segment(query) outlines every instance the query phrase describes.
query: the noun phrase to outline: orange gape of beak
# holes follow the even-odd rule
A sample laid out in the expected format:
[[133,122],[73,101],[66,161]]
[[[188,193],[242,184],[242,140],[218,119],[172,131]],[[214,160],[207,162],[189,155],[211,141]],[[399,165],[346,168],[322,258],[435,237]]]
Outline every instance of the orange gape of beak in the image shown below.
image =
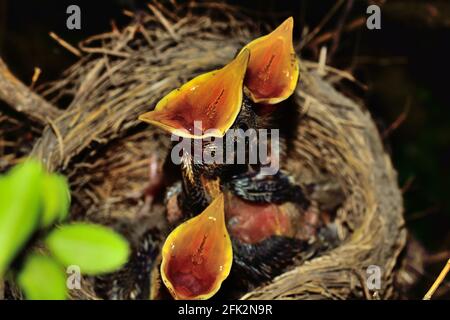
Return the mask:
[[[244,50],[232,61],[227,65],[221,69],[206,73],[191,80],[179,88],[174,90],[158,102],[154,110],[139,116],[140,120],[153,124],[179,136],[190,138],[222,137],[231,126],[235,120],[240,110],[243,97],[243,82],[249,58],[249,50]],[[194,121],[201,121],[201,131],[194,133]],[[204,133],[209,129],[215,129],[214,132]]]
[[245,80],[246,93],[257,103],[276,104],[286,99],[292,94],[296,87],[299,75],[299,69],[298,62],[293,45],[292,35],[293,31],[293,18],[291,17],[285,21],[271,33],[255,40],[246,45],[243,50],[250,49],[250,59]]
[[222,192],[202,213],[178,226],[167,238],[162,250],[161,276],[165,285],[175,299],[208,299],[218,291],[222,282],[228,277],[231,267],[233,258],[232,247],[229,235],[226,229],[224,213],[224,197]]

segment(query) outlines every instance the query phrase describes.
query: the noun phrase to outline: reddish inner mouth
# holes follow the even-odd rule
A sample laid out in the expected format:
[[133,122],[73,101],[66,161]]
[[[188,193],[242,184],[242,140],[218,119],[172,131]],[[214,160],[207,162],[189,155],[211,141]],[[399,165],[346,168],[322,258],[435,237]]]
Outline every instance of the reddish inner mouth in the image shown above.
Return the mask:
[[195,264],[192,256],[185,256],[171,257],[167,270],[168,271],[167,276],[168,278],[179,295],[188,298],[192,298],[210,292],[215,281],[215,277],[205,265],[204,263]]

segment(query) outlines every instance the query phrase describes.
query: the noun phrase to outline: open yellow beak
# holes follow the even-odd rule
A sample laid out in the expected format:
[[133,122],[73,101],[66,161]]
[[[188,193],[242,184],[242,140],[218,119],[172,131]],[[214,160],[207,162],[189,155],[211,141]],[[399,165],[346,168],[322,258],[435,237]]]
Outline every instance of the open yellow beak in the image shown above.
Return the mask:
[[231,268],[233,257],[232,247],[229,235],[226,228],[224,210],[224,197],[221,192],[201,214],[185,222],[172,231],[165,242],[162,251],[161,275],[165,285],[175,299],[207,299],[213,296],[220,288],[221,284],[228,276]]
[[299,75],[299,69],[298,60],[293,45],[292,35],[293,33],[293,18],[290,17],[268,35],[256,39],[245,46],[243,50],[250,49],[250,60],[248,64],[248,68],[244,83],[247,95],[256,103],[276,104],[286,99],[292,94],[296,87]]
[[232,61],[221,69],[206,73],[196,77],[179,88],[174,90],[159,101],[154,110],[139,116],[140,120],[153,124],[179,136],[191,138],[222,137],[234,122],[241,108],[243,95],[243,82],[249,58],[249,50],[244,50]]

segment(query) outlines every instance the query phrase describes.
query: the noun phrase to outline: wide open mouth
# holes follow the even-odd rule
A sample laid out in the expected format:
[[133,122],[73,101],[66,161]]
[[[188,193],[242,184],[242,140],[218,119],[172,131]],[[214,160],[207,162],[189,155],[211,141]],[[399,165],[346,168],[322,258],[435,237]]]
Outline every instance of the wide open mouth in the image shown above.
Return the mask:
[[228,276],[232,265],[233,255],[231,242],[226,227],[224,213],[224,197],[221,193],[202,213],[178,226],[167,238],[162,250],[161,276],[165,285],[175,299],[207,299],[214,295],[220,288],[221,284]]
[[299,75],[299,69],[298,62],[293,45],[292,35],[293,31],[293,18],[291,17],[286,20],[272,32],[267,35],[254,40],[245,46],[243,50],[247,49],[250,50],[250,58],[244,84],[246,88],[246,92],[254,102],[272,104],[278,103],[286,99],[292,94],[296,87]]
[[234,122],[241,108],[243,96],[243,82],[250,54],[248,50],[243,50],[234,60],[221,69],[206,73],[191,80],[179,88],[174,90],[158,102],[154,110],[139,116],[140,120],[153,124],[181,137],[195,138],[216,137],[222,137]]

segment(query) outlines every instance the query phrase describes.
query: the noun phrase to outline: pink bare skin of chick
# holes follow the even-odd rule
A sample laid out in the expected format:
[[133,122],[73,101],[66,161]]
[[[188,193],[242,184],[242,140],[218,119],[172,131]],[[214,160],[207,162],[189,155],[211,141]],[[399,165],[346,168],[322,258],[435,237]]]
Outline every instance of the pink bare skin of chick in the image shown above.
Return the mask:
[[290,215],[283,207],[275,204],[261,204],[248,202],[240,199],[234,196],[229,195],[226,202],[226,206],[225,210],[226,214],[228,230],[232,236],[245,243],[254,244],[262,241],[274,235],[287,236],[291,236],[293,232]]

